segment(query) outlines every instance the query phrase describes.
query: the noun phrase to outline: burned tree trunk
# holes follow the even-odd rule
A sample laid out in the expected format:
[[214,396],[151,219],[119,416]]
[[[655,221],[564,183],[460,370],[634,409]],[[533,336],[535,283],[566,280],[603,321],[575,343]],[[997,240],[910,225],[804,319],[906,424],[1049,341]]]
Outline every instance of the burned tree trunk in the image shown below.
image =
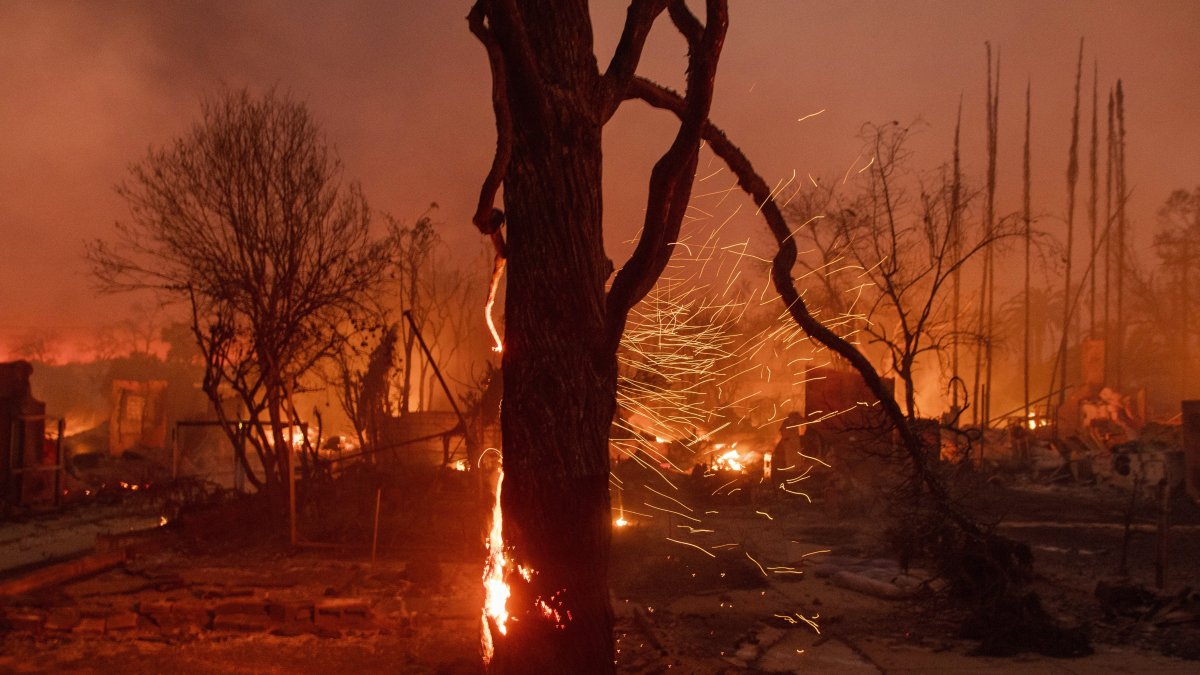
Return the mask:
[[[608,487],[608,436],[616,406],[616,352],[629,310],[649,291],[669,260],[691,192],[703,124],[711,103],[716,65],[727,25],[724,0],[708,0],[704,26],[681,0],[635,0],[630,4],[625,28],[608,69],[602,74],[596,66],[587,1],[477,0],[468,18],[471,29],[487,49],[493,80],[493,103],[498,135],[497,154],[482,189],[474,224],[496,244],[497,270],[508,268],[505,313],[502,489],[503,561],[500,580],[511,595],[485,610],[485,655],[493,671],[507,673],[598,673],[614,671],[613,619],[607,587],[611,518]],[[652,22],[669,4],[673,21],[689,42],[687,105],[678,133],[651,173],[645,220],[636,250],[604,292],[614,266],[603,250],[601,129],[625,98]],[[492,207],[500,184],[504,186],[504,211]]]
[[[596,85],[572,66],[591,57],[590,35],[583,34],[587,7],[572,25],[538,25],[537,14],[524,16],[540,53],[541,77],[565,84],[543,108],[510,84],[509,99],[514,121],[513,151],[505,178],[504,200],[509,224],[506,251],[509,272],[505,306],[504,397],[502,412],[504,479],[502,495],[505,540],[513,563],[533,570],[529,582],[510,576],[512,618],[505,639],[497,643],[496,664],[502,672],[585,672],[594,664],[612,663],[611,616],[606,584],[610,523],[607,437],[615,405],[616,363],[605,342],[604,284],[609,271],[601,237],[601,133],[590,105],[582,97]],[[535,615],[541,601],[561,615],[556,621]],[[562,50],[550,59],[550,46]]]

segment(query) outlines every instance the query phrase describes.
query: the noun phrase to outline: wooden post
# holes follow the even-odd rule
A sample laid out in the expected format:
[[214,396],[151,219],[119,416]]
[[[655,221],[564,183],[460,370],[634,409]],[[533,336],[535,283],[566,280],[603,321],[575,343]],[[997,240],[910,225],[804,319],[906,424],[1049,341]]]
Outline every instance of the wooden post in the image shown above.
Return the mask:
[[1031,111],[1031,84],[1027,80],[1026,103],[1025,138],[1023,160],[1023,212],[1024,234],[1024,323],[1023,382],[1024,418],[1021,424],[1026,424],[1031,412],[1030,393],[1031,315],[1031,252],[1032,230],[1031,199],[1030,129]]
[[55,460],[56,468],[54,474],[54,497],[52,502],[54,506],[59,506],[62,501],[62,492],[64,465],[62,447],[63,438],[65,433],[65,418],[59,418],[57,425],[57,436],[55,446]]
[[1186,400],[1181,402],[1182,414],[1182,423],[1181,427],[1185,472],[1185,485],[1188,493],[1192,500],[1200,503],[1200,400]]
[[[1159,496],[1158,536],[1157,541],[1155,567],[1155,574],[1156,588],[1161,591],[1164,587],[1165,581],[1165,570],[1167,558],[1167,542],[1169,525],[1170,495],[1170,487],[1166,475],[1158,484]],[[1164,464],[1164,473],[1166,468]]]
[[373,565],[376,561],[378,540],[381,499],[381,488],[377,488],[374,514],[373,535],[371,553],[371,561]]
[[286,459],[286,469],[288,483],[289,517],[289,533],[291,546],[295,547],[298,541],[296,503],[296,499],[294,461],[294,453],[290,444],[284,450],[282,454]]

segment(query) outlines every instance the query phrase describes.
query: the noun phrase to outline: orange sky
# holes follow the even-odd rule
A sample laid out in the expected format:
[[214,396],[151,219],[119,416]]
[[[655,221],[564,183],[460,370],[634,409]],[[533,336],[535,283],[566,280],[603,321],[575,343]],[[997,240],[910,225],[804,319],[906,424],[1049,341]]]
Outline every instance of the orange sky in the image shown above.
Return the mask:
[[[95,297],[82,256],[84,240],[106,236],[125,210],[111,188],[150,145],[169,142],[197,118],[200,98],[221,86],[277,87],[308,103],[345,161],[348,176],[361,180],[372,203],[409,222],[436,201],[447,239],[472,252],[481,244],[467,221],[494,142],[485,57],[465,27],[468,2],[321,1],[171,2],[0,2],[0,251],[0,344],[35,326],[80,336],[128,315],[131,297]],[[1190,0],[807,1],[759,0],[731,3],[731,27],[720,67],[713,117],[745,149],[769,181],[792,174],[839,175],[856,160],[861,123],[923,117],[929,125],[920,140],[921,164],[932,165],[948,157],[955,109],[961,93],[967,116],[964,133],[967,170],[978,170],[983,160],[984,40],[1002,51],[1000,213],[1018,208],[1024,84],[1033,78],[1036,210],[1062,213],[1075,53],[1079,36],[1085,36],[1087,64],[1098,58],[1102,89],[1121,76],[1127,88],[1131,215],[1144,233],[1153,227],[1155,210],[1172,188],[1200,185],[1200,39],[1200,3]],[[670,120],[631,103],[606,130],[608,242],[619,262],[624,241],[637,229],[648,167],[669,140]],[[639,72],[672,83],[682,82],[683,45],[663,19]],[[623,17],[622,2],[607,0],[595,15],[597,48],[603,60],[613,45]],[[759,238],[762,225],[749,218],[736,224],[739,237]]]

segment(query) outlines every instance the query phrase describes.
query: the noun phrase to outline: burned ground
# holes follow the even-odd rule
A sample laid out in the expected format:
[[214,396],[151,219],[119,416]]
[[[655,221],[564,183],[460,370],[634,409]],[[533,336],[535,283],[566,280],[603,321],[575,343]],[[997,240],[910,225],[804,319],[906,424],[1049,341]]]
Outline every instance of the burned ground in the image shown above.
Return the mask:
[[[612,595],[617,617],[617,660],[621,672],[885,672],[937,668],[983,671],[1017,668],[1080,672],[1102,669],[1189,671],[1198,657],[1200,603],[1189,588],[1200,575],[1200,509],[1183,499],[1174,500],[1164,592],[1153,591],[1156,536],[1149,527],[1156,514],[1147,501],[1136,515],[1128,550],[1129,581],[1117,578],[1129,492],[1109,486],[1034,485],[1022,478],[1005,484],[997,477],[975,492],[982,515],[999,521],[999,530],[1032,545],[1036,576],[1027,588],[1057,625],[1087,637],[1096,654],[1067,660],[1030,654],[1033,645],[1002,644],[1007,657],[972,656],[999,627],[970,639],[970,611],[948,597],[921,559],[902,571],[891,553],[881,515],[841,499],[838,514],[820,499],[770,495],[704,504],[706,535],[712,556],[680,542],[692,523],[678,516],[635,517],[614,532]],[[377,560],[369,560],[374,489],[334,490],[312,522],[359,523],[340,532],[319,528],[326,541],[293,549],[279,533],[245,525],[246,501],[185,514],[178,524],[116,539],[130,548],[128,559],[89,577],[5,597],[0,669],[18,672],[319,672],[350,668],[364,672],[463,673],[478,671],[483,513],[468,491],[445,488],[440,499],[423,501],[383,491]],[[900,590],[892,600],[878,597],[887,588]]]

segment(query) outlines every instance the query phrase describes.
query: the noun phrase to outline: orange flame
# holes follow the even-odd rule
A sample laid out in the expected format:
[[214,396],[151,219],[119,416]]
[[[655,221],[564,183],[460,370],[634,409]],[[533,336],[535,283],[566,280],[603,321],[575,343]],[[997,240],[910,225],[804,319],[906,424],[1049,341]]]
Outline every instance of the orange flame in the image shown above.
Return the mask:
[[485,664],[490,662],[494,653],[494,644],[489,619],[493,622],[501,635],[506,634],[509,615],[506,604],[511,592],[505,580],[508,561],[504,553],[502,531],[503,524],[500,500],[503,471],[501,468],[497,481],[491,526],[487,543],[488,556],[485,565],[483,578],[485,593],[482,621],[483,625],[482,638]]
[[499,353],[503,351],[503,343],[493,319],[493,308],[495,303],[497,291],[505,266],[505,258],[497,254],[495,260],[487,300],[485,307],[485,316],[487,325],[495,344],[492,350]]
[[712,468],[720,470],[742,471],[745,468],[740,459],[739,454],[736,449],[731,449],[714,460]]

